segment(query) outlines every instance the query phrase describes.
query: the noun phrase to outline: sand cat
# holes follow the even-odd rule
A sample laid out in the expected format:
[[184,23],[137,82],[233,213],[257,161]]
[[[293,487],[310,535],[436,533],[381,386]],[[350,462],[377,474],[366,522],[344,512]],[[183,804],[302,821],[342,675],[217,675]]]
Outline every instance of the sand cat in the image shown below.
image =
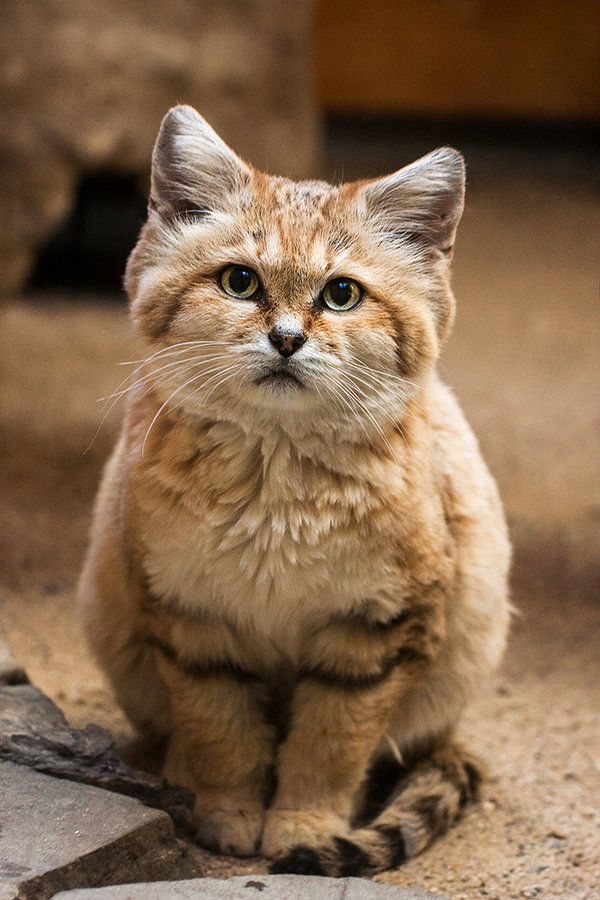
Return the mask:
[[148,216],[126,271],[135,337],[143,359],[131,378],[122,433],[100,486],[89,550],[79,588],[89,639],[124,709],[141,731],[168,736],[164,775],[195,792],[198,841],[223,853],[270,856],[273,871],[344,875],[381,871],[417,854],[452,823],[477,790],[478,768],[452,737],[466,703],[501,658],[507,633],[509,545],[498,492],[454,397],[436,375],[436,360],[451,328],[456,304],[448,281],[452,247],[463,206],[464,166],[460,153],[445,147],[386,177],[335,186],[319,181],[294,182],[262,173],[240,159],[193,109],[179,105],[166,115],[155,146]]

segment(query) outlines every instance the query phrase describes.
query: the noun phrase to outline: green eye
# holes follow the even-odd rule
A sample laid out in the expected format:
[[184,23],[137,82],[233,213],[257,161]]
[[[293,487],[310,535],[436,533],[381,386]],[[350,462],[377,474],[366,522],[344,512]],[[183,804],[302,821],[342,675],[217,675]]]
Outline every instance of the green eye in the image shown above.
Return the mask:
[[355,307],[361,301],[363,294],[363,289],[358,283],[350,279],[344,278],[337,278],[329,282],[324,288],[321,295],[322,302],[330,309],[336,311],[346,311]]
[[230,265],[219,276],[220,284],[227,294],[238,299],[253,299],[258,292],[260,285],[258,277],[254,271],[247,267],[239,265]]

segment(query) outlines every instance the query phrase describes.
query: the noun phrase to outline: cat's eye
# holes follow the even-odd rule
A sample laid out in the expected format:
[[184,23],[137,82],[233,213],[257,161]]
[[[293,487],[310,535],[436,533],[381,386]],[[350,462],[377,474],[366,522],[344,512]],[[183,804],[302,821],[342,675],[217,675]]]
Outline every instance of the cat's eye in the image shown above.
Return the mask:
[[251,268],[240,265],[230,265],[222,271],[219,277],[220,284],[225,292],[232,297],[239,299],[247,300],[254,299],[259,292],[260,287],[260,283],[257,275]]
[[334,279],[327,283],[321,294],[321,299],[325,306],[330,309],[336,311],[345,311],[353,309],[361,301],[363,294],[363,289],[357,282],[344,277]]

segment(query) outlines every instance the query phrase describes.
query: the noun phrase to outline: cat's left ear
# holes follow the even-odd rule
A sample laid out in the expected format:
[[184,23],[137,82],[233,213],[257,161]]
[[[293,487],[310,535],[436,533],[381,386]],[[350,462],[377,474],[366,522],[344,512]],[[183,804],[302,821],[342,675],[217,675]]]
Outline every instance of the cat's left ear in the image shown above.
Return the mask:
[[218,135],[206,121],[190,106],[181,105],[172,108],[163,119],[153,152],[150,201],[149,206],[165,216],[191,214],[201,217],[215,210],[223,209],[231,198],[240,192],[249,181],[251,176],[249,167]]
[[465,168],[463,156],[455,148],[440,148],[386,177],[368,182],[358,190],[362,207],[369,221],[380,234],[403,242],[414,243],[433,248],[444,254],[450,254],[464,205],[465,181]]

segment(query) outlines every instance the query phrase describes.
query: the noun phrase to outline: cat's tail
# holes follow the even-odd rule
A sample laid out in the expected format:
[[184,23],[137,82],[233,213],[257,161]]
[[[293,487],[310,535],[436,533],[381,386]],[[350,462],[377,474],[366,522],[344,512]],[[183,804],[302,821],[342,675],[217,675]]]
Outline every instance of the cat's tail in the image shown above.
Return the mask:
[[396,868],[428,847],[457,820],[466,804],[478,798],[481,775],[478,763],[455,744],[449,744],[433,752],[427,759],[417,762],[401,782],[388,805],[367,826],[358,828],[319,847],[298,846],[272,864],[269,870],[273,873],[289,873],[321,875],[339,877],[369,875]]

